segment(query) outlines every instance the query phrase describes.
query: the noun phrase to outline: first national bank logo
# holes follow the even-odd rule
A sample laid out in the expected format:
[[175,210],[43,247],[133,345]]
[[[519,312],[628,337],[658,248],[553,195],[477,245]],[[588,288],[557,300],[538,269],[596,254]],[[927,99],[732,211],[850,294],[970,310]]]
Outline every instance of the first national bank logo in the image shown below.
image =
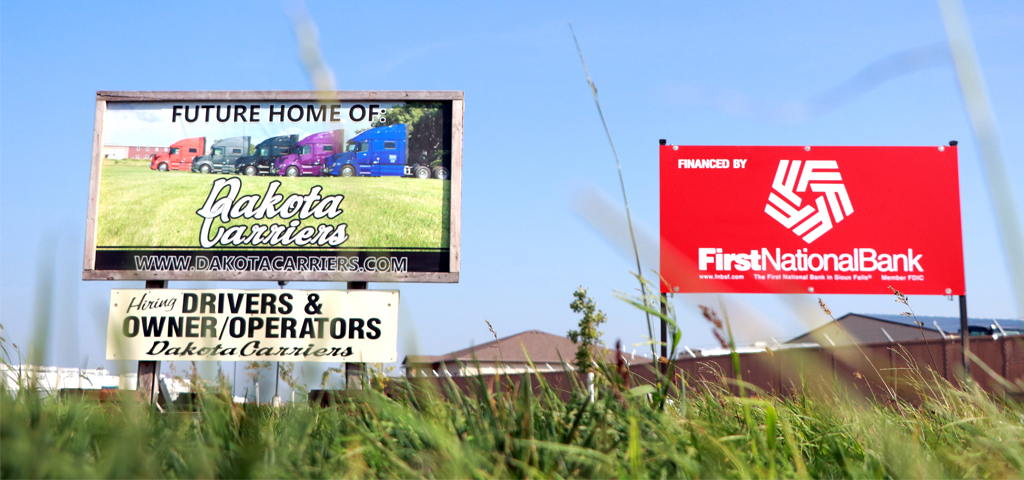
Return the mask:
[[[853,213],[853,208],[839,171],[837,162],[833,160],[781,160],[776,173],[765,209],[766,213],[809,244],[833,228],[834,223],[840,222],[847,216]],[[797,193],[805,193],[809,188],[811,192],[821,193],[814,201],[813,205],[802,205],[804,199]]]

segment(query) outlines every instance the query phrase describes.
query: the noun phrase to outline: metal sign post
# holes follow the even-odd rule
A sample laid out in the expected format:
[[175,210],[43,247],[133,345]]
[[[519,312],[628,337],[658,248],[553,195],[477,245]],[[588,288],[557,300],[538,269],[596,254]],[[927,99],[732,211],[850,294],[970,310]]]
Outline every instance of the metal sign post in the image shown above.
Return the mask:
[[660,318],[661,357],[665,359],[666,363],[660,369],[664,375],[668,370],[668,326],[664,317],[667,316],[667,295],[663,292],[660,297],[660,303],[662,318]]
[[[968,356],[969,348],[969,334],[970,336],[968,321],[967,305],[966,292],[959,296],[961,339],[962,364],[964,372],[964,380],[970,376],[970,360]],[[955,139],[949,142],[950,147],[955,147],[959,144]]]
[[970,375],[970,360],[968,356],[969,348],[969,338],[970,334],[969,330],[967,308],[967,301],[966,294],[959,296],[960,318],[962,363],[964,374],[964,379],[967,379]]

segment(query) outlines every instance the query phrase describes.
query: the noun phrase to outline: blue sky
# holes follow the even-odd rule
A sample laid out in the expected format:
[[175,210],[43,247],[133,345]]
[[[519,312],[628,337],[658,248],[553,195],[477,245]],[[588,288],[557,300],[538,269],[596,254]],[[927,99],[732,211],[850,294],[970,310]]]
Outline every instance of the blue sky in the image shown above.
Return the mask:
[[[574,25],[620,156],[634,221],[640,233],[645,274],[657,268],[658,196],[657,139],[676,144],[771,145],[938,145],[959,140],[962,215],[968,297],[971,316],[1019,317],[977,151],[953,69],[944,48],[945,33],[938,5],[926,2],[645,3],[517,3],[311,2],[306,7],[319,28],[321,50],[340,90],[463,90],[466,98],[462,230],[462,273],[459,285],[370,285],[402,290],[400,353],[439,354],[491,339],[485,320],[502,336],[533,329],[564,335],[578,320],[568,307],[577,286],[584,285],[611,319],[604,329],[606,342],[642,343],[647,333],[643,315],[613,295],[636,290],[631,252],[622,249],[621,195],[615,166],[567,25]],[[103,331],[110,288],[141,288],[141,283],[80,281],[96,90],[308,90],[312,86],[299,58],[286,2],[105,2],[101,4],[38,1],[0,4],[0,319],[10,340],[25,348],[42,316],[50,318],[48,363],[64,366],[113,366],[104,359]],[[1024,5],[1014,1],[968,4],[967,15],[998,126],[1018,213],[1024,212],[1024,61]],[[813,296],[728,295],[724,299],[741,340],[788,339],[826,321]],[[707,347],[716,344],[695,305],[719,303],[713,295],[676,295],[685,345]],[[884,58],[918,47],[919,66],[864,88],[844,82]],[[847,312],[900,313],[891,296],[823,296],[836,316]],[[941,297],[912,297],[917,314],[957,315],[957,304]],[[268,288],[269,283],[242,283],[239,288]],[[831,91],[825,103],[803,103]],[[291,285],[295,288],[330,288],[325,284]],[[174,287],[220,287],[212,282]]]

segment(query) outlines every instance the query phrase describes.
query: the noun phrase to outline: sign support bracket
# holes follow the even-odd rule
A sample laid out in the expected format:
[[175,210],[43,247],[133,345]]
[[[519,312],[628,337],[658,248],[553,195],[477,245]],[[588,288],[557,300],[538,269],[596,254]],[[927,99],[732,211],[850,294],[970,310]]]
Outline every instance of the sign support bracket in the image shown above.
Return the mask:
[[[142,392],[142,399],[147,403],[151,404],[156,403],[160,368],[160,361],[149,361],[139,360],[137,368],[137,391]],[[161,280],[149,280],[145,282],[145,289],[163,289],[167,288],[167,281]]]
[[[356,389],[361,389],[361,385],[364,363],[349,362],[345,362],[345,387],[347,390]],[[347,282],[347,290],[368,290],[368,282]]]

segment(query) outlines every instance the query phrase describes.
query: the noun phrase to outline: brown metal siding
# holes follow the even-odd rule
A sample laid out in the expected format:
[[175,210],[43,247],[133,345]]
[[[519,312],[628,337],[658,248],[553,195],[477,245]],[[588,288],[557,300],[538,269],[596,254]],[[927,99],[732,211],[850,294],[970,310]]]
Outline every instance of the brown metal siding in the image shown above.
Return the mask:
[[[920,397],[920,383],[948,382],[954,385],[960,385],[961,359],[958,339],[904,342],[898,345],[881,343],[831,348],[796,348],[777,351],[740,354],[741,371],[744,381],[769,394],[790,395],[804,388],[825,390],[837,385],[833,380],[838,378],[840,387],[846,389],[848,394],[880,399],[889,398],[890,389],[902,397],[912,400]],[[971,351],[995,373],[1004,376],[1009,383],[1024,381],[1024,337],[1014,336],[995,339],[989,337],[975,337],[971,339]],[[674,366],[692,386],[696,382],[724,385],[736,393],[732,361],[729,355],[679,358]],[[530,375],[532,388],[539,389],[538,375],[564,398],[570,397],[574,384],[580,389],[586,381],[574,372],[544,372]],[[481,378],[493,389],[517,388],[524,375],[502,376],[504,384],[495,385],[495,376],[450,378],[455,385],[464,391],[475,389]],[[1003,388],[976,361],[971,368],[973,378],[986,390],[999,394]],[[630,366],[633,386],[654,380],[653,364]],[[449,379],[432,377],[413,380],[440,386]]]

